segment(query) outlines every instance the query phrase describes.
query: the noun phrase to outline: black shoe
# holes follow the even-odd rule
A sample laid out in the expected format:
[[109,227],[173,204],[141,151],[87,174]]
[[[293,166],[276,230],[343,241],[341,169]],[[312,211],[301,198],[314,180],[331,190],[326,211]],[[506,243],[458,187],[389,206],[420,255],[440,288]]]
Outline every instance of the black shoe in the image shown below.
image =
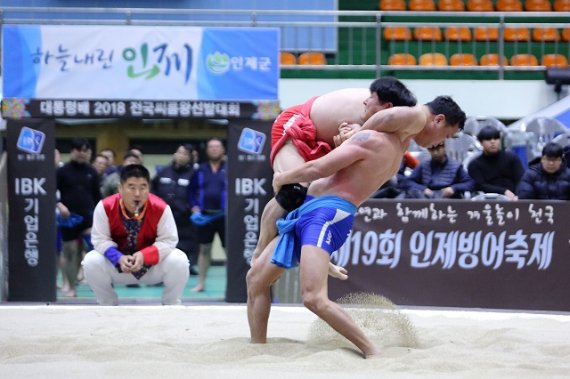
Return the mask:
[[197,270],[193,267],[191,267],[189,273],[190,271],[190,276],[199,276],[199,274]]
[[126,287],[131,288],[138,288],[141,286],[138,284],[127,284]]

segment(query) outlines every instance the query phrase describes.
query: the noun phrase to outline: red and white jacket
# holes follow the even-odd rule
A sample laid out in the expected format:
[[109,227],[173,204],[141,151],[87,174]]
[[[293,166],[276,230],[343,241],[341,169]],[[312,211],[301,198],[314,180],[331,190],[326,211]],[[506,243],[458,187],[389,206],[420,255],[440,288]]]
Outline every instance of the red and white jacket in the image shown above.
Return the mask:
[[[145,265],[155,265],[165,258],[178,244],[178,236],[175,221],[170,207],[161,199],[153,194],[149,194],[146,207],[146,212],[142,222],[140,230],[137,236],[137,251],[142,251]],[[95,208],[91,235],[93,244],[96,251],[103,255],[111,246],[123,253],[127,251],[127,232],[121,216],[120,204],[121,194],[115,194],[100,201]]]

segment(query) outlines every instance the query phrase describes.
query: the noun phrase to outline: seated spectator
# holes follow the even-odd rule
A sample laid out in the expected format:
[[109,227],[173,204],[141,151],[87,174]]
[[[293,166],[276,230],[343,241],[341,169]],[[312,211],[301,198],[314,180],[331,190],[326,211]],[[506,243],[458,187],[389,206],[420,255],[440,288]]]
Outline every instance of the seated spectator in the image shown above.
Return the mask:
[[517,194],[520,199],[562,200],[570,200],[570,170],[564,162],[563,148],[556,143],[550,142],[543,148],[540,162],[531,166],[525,171],[517,188]]
[[483,148],[482,154],[471,161],[468,167],[468,172],[475,182],[475,190],[487,193],[494,193],[507,196],[511,200],[517,200],[516,189],[524,170],[523,166],[518,156],[511,152],[502,150],[501,137],[501,133],[496,127],[488,125],[482,128],[479,132],[477,136]]
[[428,148],[431,158],[423,161],[413,170],[412,174],[405,179],[406,198],[462,198],[466,192],[474,191],[475,184],[473,180],[464,169],[460,161],[449,159],[446,154],[445,149],[445,143]]
[[86,255],[82,263],[86,280],[95,294],[99,305],[118,305],[118,297],[113,287],[114,284],[151,284],[165,283],[162,298],[162,304],[167,305],[180,304],[183,291],[189,275],[189,263],[185,253],[176,248],[178,241],[176,225],[171,209],[162,199],[150,193],[150,174],[144,166],[136,164],[123,167],[120,179],[119,193],[105,198],[98,203],[94,211],[92,233],[93,250]]

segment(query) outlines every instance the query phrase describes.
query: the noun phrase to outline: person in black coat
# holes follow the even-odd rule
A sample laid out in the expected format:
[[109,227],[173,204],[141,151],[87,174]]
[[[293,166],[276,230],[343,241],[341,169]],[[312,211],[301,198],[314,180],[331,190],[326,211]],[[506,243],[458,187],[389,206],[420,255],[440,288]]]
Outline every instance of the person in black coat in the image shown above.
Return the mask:
[[[174,154],[172,162],[158,171],[151,183],[151,192],[160,197],[171,207],[178,231],[179,242],[177,248],[183,251],[187,254],[191,265],[196,265],[197,263],[199,248],[196,232],[196,228],[190,219],[191,214],[190,191],[192,178],[194,173],[192,158],[193,145],[188,144],[180,144]],[[197,275],[197,271],[192,266],[191,275]]]
[[556,143],[550,142],[544,146],[540,160],[540,162],[530,166],[523,175],[517,189],[517,194],[520,199],[562,200],[570,200],[570,170],[565,163],[563,148]]
[[501,137],[500,131],[496,127],[488,125],[482,128],[477,136],[483,147],[483,153],[472,161],[468,167],[468,174],[475,180],[476,190],[488,193],[495,193],[507,196],[510,200],[517,200],[516,189],[524,170],[522,163],[517,155],[511,152],[502,150]]

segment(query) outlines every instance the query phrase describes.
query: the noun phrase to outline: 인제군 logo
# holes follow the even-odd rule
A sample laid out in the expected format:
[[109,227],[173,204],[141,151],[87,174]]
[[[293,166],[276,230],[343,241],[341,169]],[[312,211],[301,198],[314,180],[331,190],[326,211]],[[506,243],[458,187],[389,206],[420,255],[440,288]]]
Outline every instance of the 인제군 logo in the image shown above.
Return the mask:
[[24,126],[21,130],[20,134],[17,141],[17,147],[18,149],[28,153],[37,154],[41,152],[46,136],[43,132],[29,128]]
[[248,153],[253,154],[258,154],[258,155],[262,153],[266,138],[265,134],[254,130],[249,128],[244,128],[240,136],[238,144],[238,150]]
[[215,74],[224,74],[229,70],[230,66],[230,57],[224,53],[216,52],[213,54],[209,54],[206,59],[206,65],[209,71]]

